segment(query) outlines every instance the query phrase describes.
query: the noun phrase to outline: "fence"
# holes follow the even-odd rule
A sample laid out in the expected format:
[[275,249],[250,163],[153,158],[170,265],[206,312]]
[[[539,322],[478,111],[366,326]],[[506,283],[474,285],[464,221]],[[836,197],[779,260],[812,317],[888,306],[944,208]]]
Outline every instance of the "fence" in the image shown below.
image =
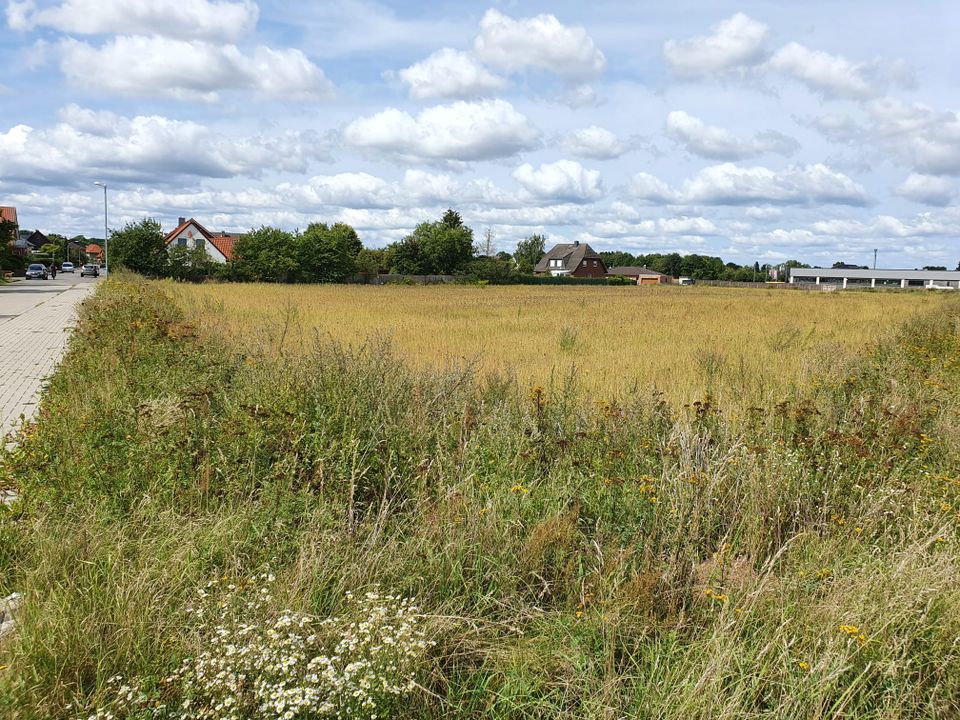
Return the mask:
[[822,284],[820,285],[813,283],[799,283],[777,282],[773,283],[759,282],[726,281],[714,280],[696,280],[696,284],[703,285],[721,287],[730,287],[760,289],[774,289],[814,291],[828,291],[835,288],[829,288]]

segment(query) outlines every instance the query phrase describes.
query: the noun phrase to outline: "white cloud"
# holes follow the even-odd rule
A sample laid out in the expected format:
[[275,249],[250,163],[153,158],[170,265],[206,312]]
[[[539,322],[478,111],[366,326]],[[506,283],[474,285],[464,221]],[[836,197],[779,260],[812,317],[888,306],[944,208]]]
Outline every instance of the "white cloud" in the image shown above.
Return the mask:
[[564,26],[553,14],[543,14],[530,18],[515,20],[494,9],[488,9],[480,22],[480,34],[474,39],[475,54],[486,63],[509,72],[515,72],[530,66],[550,71],[569,81],[581,81],[595,77],[605,69],[606,61],[602,52],[596,47],[584,28]]
[[677,195],[668,185],[658,178],[646,172],[638,172],[631,179],[627,187],[627,194],[632,197],[653,204],[670,204],[677,201]]
[[935,236],[955,236],[960,229],[957,224],[933,218],[925,214],[921,214],[911,221],[905,222],[896,217],[885,215],[875,217],[870,223],[856,220],[837,219],[814,222],[811,226],[815,232],[822,235],[871,238],[884,237],[905,238]]
[[873,121],[873,132],[878,142],[887,146],[894,155],[921,173],[960,175],[960,113],[949,111],[938,111],[918,103],[909,104],[891,97],[886,97],[868,102],[864,106]]
[[725,129],[707,125],[701,120],[683,111],[674,111],[668,114],[666,125],[667,134],[682,143],[688,151],[705,158],[721,160],[738,160],[765,154],[775,154],[790,155],[800,148],[799,143],[794,139],[775,131],[765,131],[757,134],[751,139],[740,139]]
[[534,148],[539,142],[540,132],[524,115],[515,110],[511,104],[502,100],[487,100],[478,102],[458,102],[424,109],[415,117],[401,110],[390,108],[371,116],[354,120],[344,128],[342,135],[345,142],[357,148],[400,159],[447,161],[471,161],[511,156],[521,151]]
[[176,40],[153,36],[118,36],[99,48],[72,39],[61,43],[61,71],[78,86],[130,96],[150,96],[163,95],[183,100],[217,101],[221,91],[251,89],[263,96],[291,100],[315,100],[332,95],[332,86],[322,71],[298,49],[276,50],[261,46],[246,54],[234,45],[217,45],[205,42]]
[[534,199],[555,202],[589,203],[599,199],[604,195],[600,171],[586,169],[576,161],[560,160],[554,163],[542,164],[537,170],[531,164],[524,164],[515,169],[512,175]]
[[449,48],[443,48],[421,61],[397,73],[399,79],[409,87],[410,96],[417,99],[478,97],[503,88],[508,84],[505,79],[491,73],[469,54]]
[[703,75],[755,64],[762,60],[764,43],[768,34],[768,27],[739,12],[712,27],[712,34],[683,40],[669,40],[664,44],[663,53],[672,70],[680,75],[693,76]]
[[722,205],[736,205],[763,202],[778,205],[825,203],[853,205],[865,205],[868,201],[865,189],[845,175],[834,171],[822,164],[792,167],[782,171],[775,171],[762,166],[740,167],[730,162],[705,168],[683,183],[682,195],[687,203],[700,203]]
[[618,158],[626,152],[627,148],[615,134],[603,128],[594,125],[576,130],[568,134],[563,138],[562,145],[565,150],[575,156],[594,159],[605,160]]
[[805,118],[799,121],[803,124],[814,129],[831,142],[842,143],[852,143],[863,139],[867,130],[848,115],[828,113],[824,115]]
[[777,219],[783,214],[781,208],[771,207],[749,207],[745,210],[745,214],[752,219],[761,220],[766,220]]
[[250,0],[237,1],[215,0],[70,0],[38,11],[31,0],[25,2],[10,2],[7,8],[7,23],[14,30],[25,30],[37,27],[48,27],[68,34],[157,34],[180,39],[201,38],[225,40],[235,40],[251,32],[257,24],[260,9]]
[[261,135],[234,137],[220,135],[205,125],[154,116],[123,117],[107,112],[69,106],[61,111],[61,121],[49,129],[38,129],[21,123],[0,134],[0,176],[36,183],[57,183],[68,185],[94,177],[147,182],[169,182],[185,176],[212,177],[259,176],[265,171],[304,172],[311,162],[328,159],[326,142],[313,132],[287,132],[270,138]]
[[674,190],[658,179],[645,173],[636,174],[627,189],[628,194],[638,199],[657,204],[751,205],[758,203],[781,205],[838,204],[858,206],[867,204],[868,198],[865,189],[845,175],[834,171],[822,164],[795,166],[778,172],[762,166],[742,167],[729,162],[704,168],[692,177],[684,181],[678,190]]
[[854,63],[843,57],[813,50],[792,41],[776,52],[769,62],[771,68],[792,76],[804,83],[810,88],[831,98],[864,99],[875,95],[879,92],[866,77],[870,70],[866,64]]
[[951,182],[945,178],[911,173],[903,183],[896,188],[896,194],[917,202],[934,206],[945,206],[951,203],[956,196],[956,190]]

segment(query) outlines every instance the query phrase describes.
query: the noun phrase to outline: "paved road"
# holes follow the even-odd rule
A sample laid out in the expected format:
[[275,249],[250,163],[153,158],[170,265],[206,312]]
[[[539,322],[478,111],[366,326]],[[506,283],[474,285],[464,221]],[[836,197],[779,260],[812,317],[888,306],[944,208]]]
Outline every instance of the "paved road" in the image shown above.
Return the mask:
[[58,274],[56,280],[23,280],[7,285],[0,285],[0,438],[18,426],[21,414],[30,419],[36,408],[44,379],[52,373],[64,351],[75,317],[75,306],[95,288],[96,280],[69,274]]

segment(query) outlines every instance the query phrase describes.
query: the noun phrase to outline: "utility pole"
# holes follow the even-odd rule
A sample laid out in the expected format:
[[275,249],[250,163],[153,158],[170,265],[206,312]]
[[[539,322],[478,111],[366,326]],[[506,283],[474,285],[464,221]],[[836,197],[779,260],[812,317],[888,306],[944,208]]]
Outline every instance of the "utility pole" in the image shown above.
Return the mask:
[[873,269],[876,270],[877,262],[877,253],[878,251],[879,250],[875,249],[873,250],[874,256]]

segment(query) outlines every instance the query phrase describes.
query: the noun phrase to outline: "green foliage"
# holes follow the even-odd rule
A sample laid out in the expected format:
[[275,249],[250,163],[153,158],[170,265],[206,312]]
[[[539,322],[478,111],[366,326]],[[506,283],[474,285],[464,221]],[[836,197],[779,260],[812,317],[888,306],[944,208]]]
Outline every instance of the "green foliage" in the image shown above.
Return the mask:
[[176,280],[192,282],[200,282],[213,274],[218,268],[219,263],[215,262],[204,248],[191,247],[187,245],[176,244],[170,247],[167,271],[169,277]]
[[519,272],[527,274],[532,273],[534,268],[545,253],[545,238],[543,235],[535,234],[527,238],[518,242],[516,249],[513,255]]
[[463,224],[459,214],[452,210],[448,210],[440,221],[419,224],[411,234],[393,246],[391,252],[392,272],[404,274],[463,274],[474,255],[473,238],[473,230]]
[[240,237],[236,242],[234,248],[234,271],[239,279],[260,282],[290,282],[295,278],[299,266],[298,259],[299,237],[285,231],[267,226],[263,226]]
[[154,277],[166,275],[168,256],[161,224],[150,217],[139,221],[127,223],[122,230],[111,232],[109,247],[111,268],[122,267],[141,274]]
[[19,274],[23,272],[25,266],[23,259],[14,254],[11,244],[16,240],[16,226],[13,222],[6,220],[0,220],[0,271],[7,271]]
[[[117,276],[82,308],[79,329],[44,399],[38,421],[3,458],[0,480],[17,485],[24,500],[0,516],[0,592],[22,591],[28,605],[15,633],[0,646],[0,715],[24,720],[87,717],[119,696],[113,677],[137,678],[148,698],[181,708],[182,667],[247,661],[234,651],[252,642],[336,642],[350,635],[337,621],[301,638],[317,619],[340,618],[346,627],[369,618],[352,614],[344,594],[379,590],[417,599],[419,625],[436,644],[404,670],[420,682],[389,706],[389,718],[666,718],[765,717],[789,720],[833,716],[881,718],[952,717],[960,699],[960,592],[958,395],[960,304],[944,305],[830,379],[738,419],[708,399],[671,409],[654,393],[627,387],[618,401],[581,395],[573,382],[526,389],[507,377],[477,378],[467,366],[417,373],[377,342],[352,350],[319,342],[308,357],[283,352],[284,328],[266,328],[261,347],[245,355],[216,332],[216,308],[186,317],[157,284]],[[214,609],[232,586],[257,594],[257,612],[215,613],[207,624],[190,613],[203,589]],[[591,320],[557,323],[558,347],[574,356]],[[275,590],[263,595],[243,582],[269,566],[276,574]],[[299,620],[272,636],[260,621],[280,617],[286,608]],[[203,681],[218,689],[243,680],[204,672]],[[294,653],[270,682],[302,667]],[[153,702],[133,717],[163,717]]]
[[337,282],[343,280],[357,273],[357,258],[363,247],[356,232],[351,226],[339,222],[330,227],[323,223],[312,223],[297,239],[297,248],[298,264],[296,278],[302,282]]
[[358,254],[356,260],[356,264],[357,272],[369,275],[376,275],[382,272],[388,272],[390,267],[386,257],[386,251],[382,249],[374,249],[362,248]]

